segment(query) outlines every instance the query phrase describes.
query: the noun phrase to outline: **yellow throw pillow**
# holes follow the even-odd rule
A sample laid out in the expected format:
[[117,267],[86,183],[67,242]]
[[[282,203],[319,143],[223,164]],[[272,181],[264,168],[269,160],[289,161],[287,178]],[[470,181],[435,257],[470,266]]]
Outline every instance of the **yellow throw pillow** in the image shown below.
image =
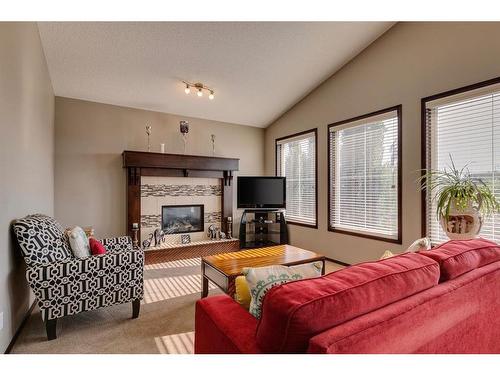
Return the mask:
[[243,307],[247,310],[249,310],[249,308],[251,300],[250,290],[247,282],[245,276],[238,276],[235,280],[235,300]]

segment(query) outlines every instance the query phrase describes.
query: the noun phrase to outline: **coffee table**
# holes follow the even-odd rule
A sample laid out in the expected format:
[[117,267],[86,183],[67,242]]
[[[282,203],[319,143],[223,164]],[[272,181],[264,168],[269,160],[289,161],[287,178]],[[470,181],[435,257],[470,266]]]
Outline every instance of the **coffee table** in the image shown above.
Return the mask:
[[273,265],[283,265],[288,266],[320,261],[323,263],[322,272],[324,276],[325,268],[325,256],[317,253],[289,245],[279,245],[270,247],[258,248],[214,255],[202,258],[201,266],[202,272],[202,289],[201,298],[208,296],[208,291],[209,281],[215,284],[232,297],[234,296],[235,288],[235,278],[242,274],[242,269],[246,267],[261,267]]

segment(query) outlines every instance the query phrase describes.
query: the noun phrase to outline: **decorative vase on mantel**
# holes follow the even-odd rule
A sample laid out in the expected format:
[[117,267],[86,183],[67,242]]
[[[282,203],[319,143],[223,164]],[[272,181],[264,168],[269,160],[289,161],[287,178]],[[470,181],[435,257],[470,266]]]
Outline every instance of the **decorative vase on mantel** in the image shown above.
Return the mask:
[[470,200],[467,207],[463,209],[458,207],[455,201],[453,201],[450,207],[449,216],[441,215],[440,222],[441,226],[447,237],[453,240],[464,240],[476,238],[479,234],[483,223],[483,220],[479,209],[474,207]]

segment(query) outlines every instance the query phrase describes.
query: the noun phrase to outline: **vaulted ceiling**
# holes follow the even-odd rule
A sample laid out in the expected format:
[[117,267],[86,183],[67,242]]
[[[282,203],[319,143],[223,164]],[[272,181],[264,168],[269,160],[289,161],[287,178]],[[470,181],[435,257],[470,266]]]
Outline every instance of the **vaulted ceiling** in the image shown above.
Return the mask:
[[[328,77],[334,73],[392,26],[393,22],[158,22],[152,23],[130,22],[40,22],[39,29],[51,77],[55,95],[124,106],[260,127],[266,127]],[[185,94],[182,80],[203,83],[215,89],[215,100]]]

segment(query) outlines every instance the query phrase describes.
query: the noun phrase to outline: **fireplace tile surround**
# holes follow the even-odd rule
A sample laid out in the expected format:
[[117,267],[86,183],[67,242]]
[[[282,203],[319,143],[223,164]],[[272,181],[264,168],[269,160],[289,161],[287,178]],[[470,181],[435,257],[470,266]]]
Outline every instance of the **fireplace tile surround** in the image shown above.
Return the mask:
[[[192,242],[203,241],[208,239],[207,233],[208,227],[212,224],[220,228],[221,226],[221,210],[222,204],[221,199],[222,193],[221,180],[216,178],[164,177],[141,176],[141,239],[146,239],[156,229],[161,227],[161,220],[162,206],[175,205],[204,204],[204,231],[189,233]],[[166,245],[181,244],[180,234],[166,235]]]

